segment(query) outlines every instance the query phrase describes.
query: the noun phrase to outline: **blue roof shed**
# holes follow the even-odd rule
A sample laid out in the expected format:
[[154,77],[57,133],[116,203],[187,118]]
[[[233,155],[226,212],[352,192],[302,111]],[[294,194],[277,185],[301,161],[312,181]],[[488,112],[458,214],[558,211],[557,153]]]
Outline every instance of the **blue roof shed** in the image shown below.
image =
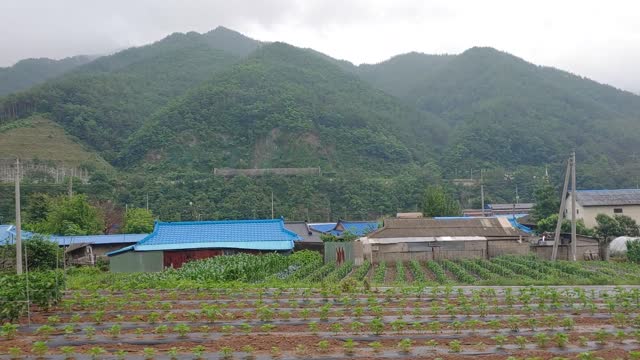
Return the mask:
[[130,251],[153,251],[176,250],[205,249],[232,249],[274,251],[288,251],[293,249],[294,241],[301,240],[297,234],[285,228],[283,219],[271,219],[267,220],[236,220],[214,221],[184,222],[156,222],[153,232],[134,245],[106,254],[111,256]]

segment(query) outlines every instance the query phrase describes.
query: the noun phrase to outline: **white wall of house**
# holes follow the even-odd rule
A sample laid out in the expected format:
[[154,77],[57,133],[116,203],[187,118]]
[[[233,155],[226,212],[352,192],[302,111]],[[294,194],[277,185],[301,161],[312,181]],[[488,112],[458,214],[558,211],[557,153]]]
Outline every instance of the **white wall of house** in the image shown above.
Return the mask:
[[[587,227],[592,228],[597,225],[596,218],[597,214],[605,214],[610,216],[617,215],[625,215],[630,217],[640,223],[640,205],[626,205],[604,206],[582,206],[578,203],[576,203],[577,219],[582,219]],[[567,209],[565,214],[566,219],[570,219],[572,210],[571,195],[567,196],[567,203],[566,205]]]

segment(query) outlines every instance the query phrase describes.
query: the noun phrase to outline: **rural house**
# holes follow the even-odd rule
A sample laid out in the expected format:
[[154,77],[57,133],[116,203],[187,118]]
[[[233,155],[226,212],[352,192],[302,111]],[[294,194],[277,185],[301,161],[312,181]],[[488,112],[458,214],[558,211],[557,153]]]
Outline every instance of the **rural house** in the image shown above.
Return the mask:
[[513,221],[506,217],[486,218],[460,218],[439,219],[425,218],[403,219],[397,218],[385,219],[383,227],[356,241],[354,248],[356,263],[368,259],[373,263],[401,260],[408,261],[413,259],[422,261],[444,259],[477,258],[489,258],[505,254],[527,254],[529,250],[529,234],[521,229],[513,225]]
[[66,257],[71,264],[84,265],[93,265],[100,259],[108,260],[106,254],[108,253],[136,243],[146,237],[149,234],[111,234],[109,235],[96,235],[74,236],[51,236],[50,240],[56,242],[60,246],[65,248]]
[[[597,226],[596,216],[602,213],[610,216],[617,215],[625,215],[630,217],[640,223],[640,189],[618,189],[616,190],[576,190],[576,217],[583,220],[586,226],[591,228]],[[570,218],[572,211],[572,201],[571,194],[569,194],[566,201],[567,207],[565,213],[565,218]]]
[[285,227],[295,233],[299,236],[300,240],[295,241],[294,245],[295,251],[304,250],[312,250],[322,252],[323,250],[323,243],[320,237],[320,233],[312,230],[307,222],[301,221],[293,221],[291,222],[285,222]]
[[142,272],[159,271],[169,267],[178,268],[188,261],[241,252],[255,253],[270,252],[288,253],[294,249],[294,241],[301,239],[294,232],[285,228],[283,219],[271,219],[269,220],[239,220],[184,222],[156,222],[153,232],[135,244],[107,254],[110,258],[110,269],[114,272]]

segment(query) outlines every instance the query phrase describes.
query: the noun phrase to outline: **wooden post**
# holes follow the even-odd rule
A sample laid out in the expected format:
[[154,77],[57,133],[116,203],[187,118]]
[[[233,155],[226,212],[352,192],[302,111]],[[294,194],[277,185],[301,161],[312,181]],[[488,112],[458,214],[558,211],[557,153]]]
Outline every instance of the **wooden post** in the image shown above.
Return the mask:
[[576,215],[577,210],[576,207],[576,165],[575,152],[573,152],[571,156],[571,181],[572,193],[571,191],[572,199],[572,204],[571,227],[571,243],[572,261],[576,261],[577,244],[576,223],[577,222]]
[[554,236],[554,243],[553,247],[551,260],[554,261],[556,260],[557,256],[558,245],[560,240],[560,234],[561,230],[562,222],[564,218],[564,212],[566,208],[566,195],[568,190],[568,186],[571,168],[570,159],[567,163],[567,166],[565,175],[565,179],[561,196],[561,204]]
[[22,250],[21,227],[21,217],[20,194],[20,165],[18,157],[16,160],[15,191],[15,209],[16,213],[15,217],[16,223],[16,237],[15,241],[16,249],[16,270],[18,275],[21,275],[23,273],[22,260]]

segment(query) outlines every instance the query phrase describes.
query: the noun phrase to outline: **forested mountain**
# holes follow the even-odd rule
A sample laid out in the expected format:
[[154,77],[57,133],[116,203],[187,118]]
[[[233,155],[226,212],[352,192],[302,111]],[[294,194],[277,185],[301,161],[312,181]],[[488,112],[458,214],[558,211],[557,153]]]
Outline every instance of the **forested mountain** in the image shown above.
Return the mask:
[[[577,150],[579,187],[599,188],[634,187],[639,181],[640,97],[560,70],[534,65],[516,57],[490,48],[472,48],[459,55],[402,54],[380,64],[356,66],[310,49],[302,49],[281,43],[264,44],[222,27],[207,33],[177,33],[155,43],[103,57],[25,91],[0,98],[0,131],[34,114],[53,121],[116,168],[116,175],[97,174],[95,179],[83,189],[99,199],[137,205],[148,195],[153,209],[164,219],[270,217],[270,193],[275,193],[277,213],[295,219],[363,218],[417,208],[425,185],[458,177],[476,176],[483,170],[487,202],[507,202],[532,200],[533,189],[548,165],[554,185],[559,185],[564,160],[573,149]],[[211,176],[213,168],[317,167],[321,168],[324,176],[308,177],[221,178]],[[464,207],[479,205],[479,189],[452,186]],[[0,217],[11,213],[1,205]]]
[[640,134],[640,97],[557,69],[537,66],[509,54],[489,48],[472,48],[457,56],[436,56],[413,53],[399,56],[377,65],[361,66],[359,70],[363,77],[381,89],[395,95],[419,109],[438,115],[452,126],[449,143],[442,165],[452,172],[454,163],[457,168],[492,168],[497,165],[512,168],[524,165],[535,166],[559,162],[573,149],[577,150],[578,158],[587,163],[601,160],[604,153],[610,166],[620,168],[640,149],[640,144],[635,140]]
[[0,96],[20,91],[42,83],[49,79],[59,76],[77,67],[92,61],[95,57],[81,55],[58,60],[54,60],[46,58],[32,59],[28,59],[22,60],[10,67],[0,68]]
[[319,166],[326,170],[373,170],[390,174],[408,164],[438,161],[433,151],[444,145],[441,140],[446,131],[436,117],[413,110],[392,97],[376,90],[355,76],[342,71],[340,67],[313,52],[281,43],[273,43],[262,47],[244,61],[216,75],[202,86],[157,113],[134,135],[130,145],[124,149],[120,164],[131,165],[144,158],[149,169],[174,170],[187,167],[206,172],[215,167],[292,167]]
[[33,113],[45,113],[53,120],[64,126],[67,131],[101,152],[106,159],[112,160],[131,133],[137,130],[146,118],[176,97],[211,77],[215,73],[240,60],[242,55],[258,47],[260,43],[225,28],[218,28],[206,34],[191,33],[183,34],[176,33],[151,45],[125,50],[110,56],[102,57],[63,76],[25,92],[11,95],[0,100],[0,122],[29,116]]

